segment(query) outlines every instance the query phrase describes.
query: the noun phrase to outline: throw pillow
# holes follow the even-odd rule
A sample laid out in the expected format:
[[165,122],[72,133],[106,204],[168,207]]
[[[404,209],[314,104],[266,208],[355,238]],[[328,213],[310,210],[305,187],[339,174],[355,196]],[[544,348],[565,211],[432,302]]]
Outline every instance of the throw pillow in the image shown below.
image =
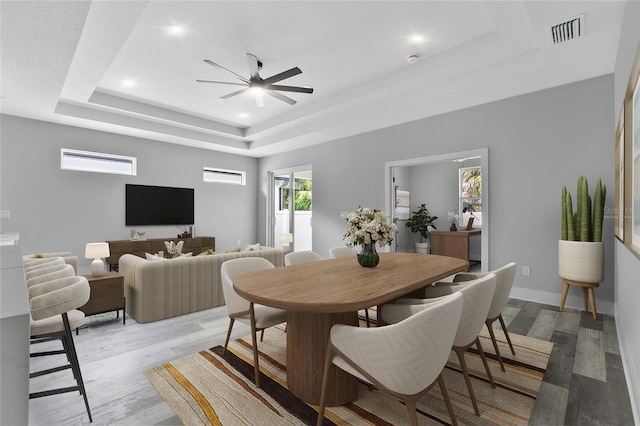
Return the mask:
[[225,253],[231,253],[240,252],[241,250],[241,248],[239,247],[232,249],[226,251]]
[[148,260],[168,260],[163,257],[157,256],[159,255],[149,253],[145,253],[145,258]]
[[178,253],[171,259],[178,259],[192,257],[192,252],[188,252],[190,253]]
[[34,258],[41,258],[45,257],[42,255],[43,254],[38,252],[34,254],[33,257]]
[[214,250],[212,249],[208,249],[202,252],[195,256],[203,256],[212,255],[216,254]]
[[259,243],[255,243],[255,244],[246,245],[242,250],[243,252],[252,251],[259,251],[260,249],[260,245]]

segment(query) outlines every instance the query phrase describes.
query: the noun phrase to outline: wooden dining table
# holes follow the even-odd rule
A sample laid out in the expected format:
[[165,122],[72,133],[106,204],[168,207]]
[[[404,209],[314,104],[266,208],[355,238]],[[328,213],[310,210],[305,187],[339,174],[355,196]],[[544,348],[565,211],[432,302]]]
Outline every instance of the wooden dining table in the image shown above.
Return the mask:
[[[451,257],[410,253],[380,253],[380,262],[376,268],[366,268],[359,265],[355,256],[333,259],[248,273],[235,278],[233,284],[237,293],[251,302],[287,310],[287,385],[292,394],[311,404],[319,405],[326,351],[331,327],[335,324],[358,325],[358,310],[390,302],[400,297],[419,296],[421,289],[452,274],[468,270],[469,264],[466,260]],[[327,396],[327,406],[343,405],[357,399],[357,378],[332,365],[329,377]]]

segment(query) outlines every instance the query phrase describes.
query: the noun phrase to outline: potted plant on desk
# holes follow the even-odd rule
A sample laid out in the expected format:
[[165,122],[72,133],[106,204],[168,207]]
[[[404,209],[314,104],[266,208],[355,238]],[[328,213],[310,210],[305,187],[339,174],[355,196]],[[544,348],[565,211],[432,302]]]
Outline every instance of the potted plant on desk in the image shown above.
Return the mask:
[[409,219],[406,223],[406,226],[410,228],[412,232],[417,232],[420,236],[420,241],[415,243],[416,249],[416,253],[421,253],[426,254],[429,252],[430,242],[430,233],[432,229],[436,229],[433,223],[438,217],[430,216],[429,212],[424,203],[419,206],[418,210],[414,211]]

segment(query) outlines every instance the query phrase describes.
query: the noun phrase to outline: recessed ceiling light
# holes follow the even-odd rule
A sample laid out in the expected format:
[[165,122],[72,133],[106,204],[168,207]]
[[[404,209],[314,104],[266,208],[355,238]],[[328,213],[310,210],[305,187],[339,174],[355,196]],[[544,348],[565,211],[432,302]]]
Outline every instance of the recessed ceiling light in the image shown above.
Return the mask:
[[125,87],[132,87],[136,86],[136,82],[133,80],[129,79],[125,79],[120,83]]
[[242,113],[238,114],[238,117],[241,118],[248,118],[249,116],[249,114],[245,113]]
[[420,34],[414,34],[410,36],[409,37],[409,42],[415,44],[420,44],[425,42],[426,41],[426,37],[424,35]]
[[167,29],[168,33],[174,35],[180,35],[184,33],[184,28],[178,25],[171,25],[167,27]]

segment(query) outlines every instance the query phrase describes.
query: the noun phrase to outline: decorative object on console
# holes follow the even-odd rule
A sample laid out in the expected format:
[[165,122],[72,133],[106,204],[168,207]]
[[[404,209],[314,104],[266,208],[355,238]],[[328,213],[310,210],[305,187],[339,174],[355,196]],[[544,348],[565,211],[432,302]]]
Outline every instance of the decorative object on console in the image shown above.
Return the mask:
[[134,229],[132,229],[130,234],[131,236],[131,240],[133,241],[140,240],[144,240],[145,231],[137,231]]
[[452,223],[451,228],[450,226],[450,231],[457,231],[456,221],[457,222],[459,218],[459,215],[453,210],[448,212],[448,218]]
[[291,248],[290,245],[293,241],[293,234],[291,233],[284,233],[280,235],[280,240],[281,242],[283,247],[283,251],[285,254],[289,252],[290,252]]
[[[436,229],[433,223],[438,217],[434,216],[430,216],[429,212],[424,203],[419,206],[418,210],[412,212],[412,215],[406,223],[406,225],[411,231],[420,235],[420,241],[415,243],[416,253],[428,254],[430,245],[430,232]],[[425,242],[422,241],[424,237]]]
[[184,243],[184,241],[178,241],[180,242],[176,243],[173,241],[165,241],[165,245],[167,249],[168,254],[172,256],[170,257],[180,256],[181,254]]
[[91,264],[91,272],[92,276],[97,277],[102,276],[105,272],[104,262],[103,262],[102,258],[106,258],[110,256],[109,244],[105,242],[100,242],[98,243],[87,243],[85,250],[85,258],[92,258],[94,259]]
[[359,245],[363,247],[357,256],[359,264],[364,267],[375,267],[379,261],[379,257],[376,251],[375,246],[376,242],[382,247],[390,245],[396,230],[396,224],[390,224],[386,215],[381,211],[377,209],[358,207],[357,211],[349,213],[346,220],[348,225],[347,230],[343,237],[349,241],[348,246]]

